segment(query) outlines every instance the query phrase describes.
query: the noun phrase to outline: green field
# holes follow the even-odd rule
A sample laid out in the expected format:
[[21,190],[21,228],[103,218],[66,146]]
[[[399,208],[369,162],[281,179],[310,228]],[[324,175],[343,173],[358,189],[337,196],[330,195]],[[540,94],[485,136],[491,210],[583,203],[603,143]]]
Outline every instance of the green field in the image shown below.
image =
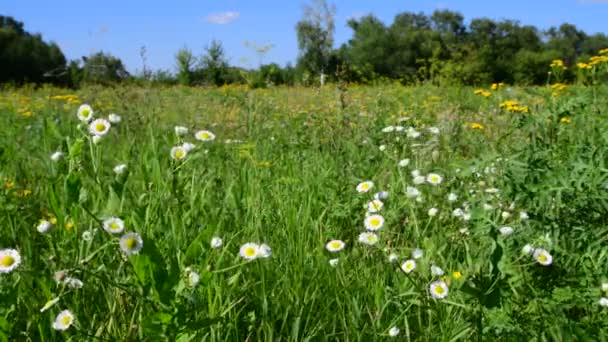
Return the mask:
[[[473,88],[404,87],[399,85],[351,86],[344,92],[329,84],[322,88],[275,88],[251,90],[245,87],[203,88],[85,88],[74,94],[55,88],[4,90],[0,96],[0,175],[3,179],[0,202],[0,341],[364,341],[385,340],[440,341],[587,341],[608,339],[607,283],[608,279],[608,88],[604,86],[530,87],[504,86],[475,93]],[[90,104],[95,120],[116,113],[121,117],[99,141],[93,141],[88,121],[77,117],[80,104]],[[214,133],[214,140],[200,141],[194,134],[202,129]],[[371,190],[358,192],[359,183],[373,181]],[[369,208],[383,217],[365,219]],[[185,135],[176,134],[175,125],[189,129]],[[249,250],[240,248],[249,242],[258,244]],[[184,149],[184,142],[195,144],[193,150]],[[56,303],[42,310],[54,298]]]

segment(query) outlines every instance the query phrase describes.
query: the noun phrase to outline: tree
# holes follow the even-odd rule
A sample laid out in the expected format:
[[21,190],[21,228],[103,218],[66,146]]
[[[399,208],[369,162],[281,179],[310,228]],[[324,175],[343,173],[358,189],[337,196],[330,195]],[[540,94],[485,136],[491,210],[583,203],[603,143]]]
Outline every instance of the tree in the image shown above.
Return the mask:
[[304,5],[303,11],[304,13],[303,18],[297,23],[296,28],[300,53],[298,63],[302,69],[312,74],[319,74],[322,80],[327,69],[328,60],[333,46],[333,36],[335,28],[335,24],[334,20],[335,14],[335,6],[327,4],[326,0],[313,0],[312,5]]
[[175,56],[176,61],[177,75],[178,82],[179,84],[188,86],[192,84],[193,80],[193,69],[196,62],[196,58],[191,51],[186,47],[184,47],[179,50]]
[[106,85],[119,82],[127,78],[129,75],[120,59],[109,54],[101,52],[97,52],[87,57],[83,57],[84,66],[83,67],[83,80],[84,82],[105,84]]
[[200,60],[200,66],[202,75],[202,79],[212,84],[219,86],[225,83],[225,77],[228,67],[228,63],[222,43],[216,40],[213,40],[205,49],[205,53]]

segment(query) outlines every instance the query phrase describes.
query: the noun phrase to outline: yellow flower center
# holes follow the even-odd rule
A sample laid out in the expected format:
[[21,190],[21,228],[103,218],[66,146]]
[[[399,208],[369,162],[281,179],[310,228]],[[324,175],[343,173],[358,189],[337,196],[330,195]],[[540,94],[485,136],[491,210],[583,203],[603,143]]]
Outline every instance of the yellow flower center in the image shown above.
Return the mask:
[[249,257],[252,257],[256,255],[256,251],[255,248],[249,247],[245,249],[245,255]]
[[441,295],[445,292],[444,291],[443,287],[439,286],[438,285],[435,289],[436,294]]
[[72,322],[72,317],[68,315],[64,315],[61,319],[61,323],[66,326],[71,324]]
[[341,243],[337,241],[334,241],[330,243],[330,247],[334,249],[337,249],[341,247]]
[[101,123],[97,123],[95,126],[96,131],[101,132],[105,130],[106,128],[105,124],[100,122]]
[[546,262],[548,259],[546,255],[546,254],[543,253],[539,255],[538,260],[541,262]]
[[90,113],[90,110],[88,109],[83,109],[81,113],[84,118],[89,117]]
[[369,186],[367,183],[363,183],[361,186],[361,189],[364,190],[368,190]]
[[408,263],[407,265],[406,263],[406,269],[408,270],[412,270],[414,266],[413,265],[412,263]]
[[439,181],[439,180],[438,176],[431,176],[431,182],[436,183],[440,182]]
[[210,138],[210,135],[206,132],[204,132],[200,134],[201,138],[201,139],[206,140]]
[[74,224],[71,222],[66,222],[65,225],[65,229],[67,230],[71,230],[73,228]]
[[175,157],[178,159],[182,159],[184,156],[184,151],[181,149],[177,149],[175,153]]
[[375,217],[370,220],[370,224],[375,227],[379,225],[380,225],[380,219]]
[[114,222],[113,221],[110,225],[111,230],[118,230],[120,228],[118,224],[119,223]]
[[374,242],[375,240],[375,236],[371,235],[370,234],[367,238],[368,242]]
[[8,255],[4,255],[0,260],[0,265],[4,267],[9,267],[13,265],[15,261],[15,260],[12,256]]
[[126,245],[127,249],[132,250],[136,249],[138,244],[136,239],[134,238],[127,238],[125,242],[125,247]]

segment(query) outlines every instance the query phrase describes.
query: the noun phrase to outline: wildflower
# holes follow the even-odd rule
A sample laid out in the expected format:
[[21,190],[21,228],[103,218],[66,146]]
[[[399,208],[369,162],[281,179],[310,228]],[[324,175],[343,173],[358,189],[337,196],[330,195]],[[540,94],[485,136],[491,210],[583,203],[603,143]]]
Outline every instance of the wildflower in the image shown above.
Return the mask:
[[195,147],[195,145],[191,143],[187,142],[185,142],[182,144],[182,148],[188,152],[192,151]]
[[433,173],[429,173],[426,178],[426,180],[429,184],[434,185],[438,185],[442,182],[442,178],[440,175]]
[[482,130],[484,129],[484,126],[482,124],[475,122],[470,124],[471,129]]
[[51,222],[50,222],[46,220],[41,220],[37,226],[37,228],[38,232],[43,233],[43,234],[48,232],[51,228],[52,226]]
[[63,152],[59,151],[55,151],[50,157],[51,160],[55,162],[59,161],[64,155]]
[[110,122],[104,119],[95,119],[97,120],[93,120],[89,126],[89,130],[92,135],[97,136],[103,136],[108,133],[109,130],[111,126]]
[[504,227],[499,228],[500,233],[504,236],[508,236],[512,234],[514,231],[512,227],[506,226],[502,226]]
[[431,268],[431,274],[434,276],[442,276],[444,273],[444,271],[439,267],[435,265],[432,265]]
[[452,277],[456,280],[460,279],[462,276],[461,272],[457,271],[456,271],[452,273]]
[[129,255],[138,254],[141,250],[143,246],[143,241],[140,235],[136,233],[130,232],[122,236],[120,240],[120,245],[121,249],[125,254]]
[[94,112],[93,111],[90,105],[86,104],[82,104],[79,108],[77,112],[77,115],[79,119],[83,122],[88,123],[93,117]]
[[365,228],[370,231],[376,231],[382,228],[384,224],[385,220],[383,216],[375,214],[374,215],[370,215],[365,218],[364,223]]
[[601,285],[601,287],[602,291],[607,292],[608,292],[608,282],[603,282]]
[[356,188],[357,192],[362,193],[368,192],[370,190],[374,187],[374,183],[371,181],[364,181],[366,182],[359,183]]
[[21,257],[18,251],[14,249],[2,249],[0,252],[0,273],[8,273],[14,270],[20,265],[21,261]]
[[113,113],[109,115],[108,118],[109,121],[114,124],[120,123],[122,120],[122,118],[118,115],[114,113]]
[[391,263],[393,263],[397,261],[398,261],[398,256],[396,254],[392,253],[388,256],[388,261]]
[[82,234],[82,240],[89,242],[92,241],[93,235],[94,234],[90,231],[84,231]]
[[388,126],[382,129],[383,134],[384,133],[390,133],[395,131],[395,127],[393,126]]
[[432,296],[437,299],[443,299],[447,297],[449,291],[448,288],[447,284],[443,281],[436,281],[430,284],[430,291]]
[[176,135],[181,136],[182,136],[188,133],[188,128],[181,126],[175,126],[174,130],[175,130]]
[[551,265],[553,259],[551,254],[547,251],[543,249],[539,248],[538,248],[534,250],[533,256],[536,261],[540,264],[544,266],[548,266]]
[[496,188],[488,188],[484,190],[486,193],[491,194],[495,194],[499,192],[500,192],[500,190]]
[[262,244],[261,246],[260,244],[259,255],[260,257],[264,258],[268,258],[272,256],[272,251],[268,244]]
[[571,123],[571,119],[567,117],[563,117],[560,119],[560,123],[562,123],[566,124]]
[[96,135],[92,137],[92,140],[93,144],[97,145],[102,139],[102,136],[101,136]]
[[455,202],[458,198],[458,196],[457,195],[453,193],[449,193],[447,197],[447,200],[450,202]]
[[421,134],[420,132],[416,131],[413,127],[409,127],[407,131],[407,135],[408,137],[413,139],[418,138]]
[[215,139],[215,134],[209,131],[205,130],[202,130],[195,133],[195,138],[198,140],[205,142],[211,141]]
[[241,257],[247,260],[252,260],[256,259],[259,255],[260,246],[254,243],[247,243],[243,245],[242,245],[239,253]]
[[119,218],[115,217],[111,217],[103,221],[103,229],[108,232],[114,234],[119,234],[123,232],[124,230],[124,221]]
[[330,259],[329,262],[330,266],[335,267],[338,265],[339,261],[339,259],[337,258],[333,258],[335,259]]
[[504,211],[501,213],[501,217],[504,219],[509,219],[507,218],[511,217],[511,213],[507,212],[508,211]]
[[382,152],[386,150],[386,145],[380,145],[379,148],[380,151]]
[[195,287],[199,284],[200,280],[200,275],[189,267],[188,266],[185,270],[186,273],[187,283],[189,287]]
[[379,192],[374,195],[374,199],[379,200],[384,200],[388,198],[389,197],[389,193],[385,191],[380,191],[382,192]]
[[526,244],[522,249],[522,254],[526,254],[529,255],[533,254],[535,249],[532,245],[528,244]]
[[345,245],[345,244],[343,241],[339,240],[330,240],[326,245],[326,249],[330,252],[338,252],[344,249]]
[[127,165],[125,164],[119,164],[113,168],[113,172],[119,175],[123,174],[127,169]]
[[394,326],[394,327],[391,328],[388,333],[390,337],[395,337],[400,334],[400,330],[399,328]]
[[421,175],[420,171],[416,169],[414,170],[412,170],[411,173],[412,178],[415,178]]
[[65,284],[70,288],[75,289],[79,289],[83,287],[83,282],[79,279],[71,277],[66,277],[63,282]]
[[170,152],[171,157],[175,160],[182,160],[187,157],[188,151],[182,146],[176,146],[172,148]]
[[367,208],[368,206],[368,212],[373,213],[380,211],[383,207],[383,202],[377,199],[374,200],[369,202],[368,203]]
[[212,248],[216,249],[221,247],[223,243],[223,241],[221,238],[217,237],[213,237],[211,240],[210,244],[211,248]]
[[415,185],[419,185],[425,183],[426,180],[424,176],[420,175],[413,177],[413,182]]
[[452,215],[452,216],[457,217],[463,217],[464,213],[464,212],[461,208],[457,208],[453,210]]
[[418,259],[422,258],[424,254],[423,250],[419,248],[415,248],[412,252],[411,254],[413,259]]
[[378,242],[378,238],[376,234],[369,232],[363,232],[365,233],[361,233],[358,238],[359,242],[361,242],[368,245],[373,245],[377,243]]
[[487,211],[493,210],[494,208],[495,207],[487,203],[484,203],[483,205],[483,209]]
[[68,310],[62,310],[57,316],[54,323],[53,324],[53,329],[63,331],[68,329],[73,323],[74,319],[74,315]]
[[433,207],[428,210],[428,216],[432,217],[436,216],[439,210],[438,209]]
[[409,274],[410,273],[415,270],[416,266],[416,264],[415,260],[410,259],[410,260],[405,261],[400,267],[402,271]]
[[527,213],[528,212],[522,212],[524,211],[520,212],[519,216],[521,220],[525,220],[529,219],[529,217]]
[[608,298],[606,297],[602,297],[598,302],[599,305],[603,307],[608,307]]
[[58,297],[55,298],[50,300],[45,303],[45,304],[40,310],[41,313],[47,310],[53,306],[58,302],[60,298]]
[[409,165],[410,161],[410,159],[403,159],[399,161],[398,166],[401,167],[407,167]]
[[413,199],[418,198],[421,194],[421,193],[417,188],[408,186],[406,189],[406,196]]
[[440,132],[439,128],[435,127],[429,127],[428,129],[430,133],[435,134],[439,134]]

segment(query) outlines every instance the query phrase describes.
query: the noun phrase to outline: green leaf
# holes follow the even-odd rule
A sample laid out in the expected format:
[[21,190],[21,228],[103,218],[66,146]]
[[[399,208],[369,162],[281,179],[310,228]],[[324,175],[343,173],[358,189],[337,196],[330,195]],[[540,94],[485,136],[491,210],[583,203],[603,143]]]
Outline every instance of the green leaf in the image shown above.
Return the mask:
[[68,200],[68,206],[78,202],[80,195],[80,191],[82,184],[80,176],[76,173],[71,173],[66,179],[65,184]]

